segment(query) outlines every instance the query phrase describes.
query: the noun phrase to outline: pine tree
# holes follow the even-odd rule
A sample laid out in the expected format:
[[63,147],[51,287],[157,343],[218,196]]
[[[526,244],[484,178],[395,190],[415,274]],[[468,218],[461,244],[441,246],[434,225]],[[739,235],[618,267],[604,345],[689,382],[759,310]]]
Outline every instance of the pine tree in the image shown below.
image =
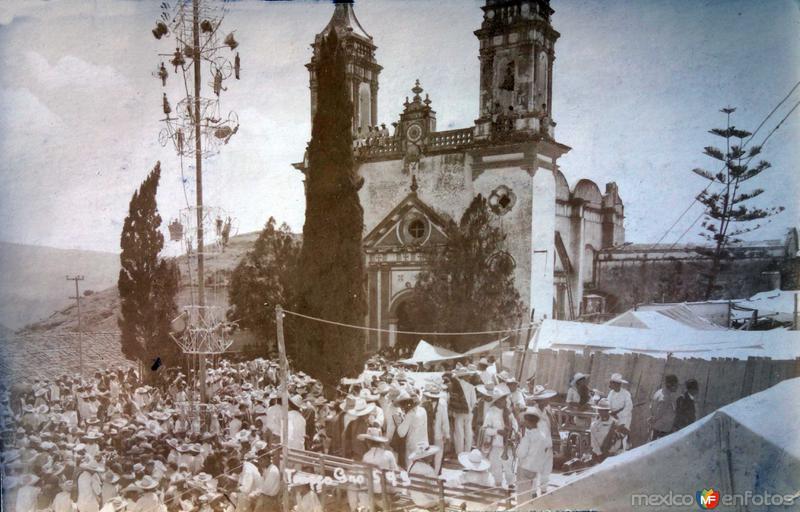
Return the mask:
[[762,194],[764,190],[760,188],[746,191],[742,190],[744,183],[754,178],[771,167],[769,162],[762,160],[751,168],[750,163],[761,151],[761,146],[752,146],[745,151],[746,139],[752,137],[751,133],[731,125],[731,115],[736,109],[728,107],[720,110],[727,116],[727,128],[713,128],[710,133],[724,139],[726,146],[725,152],[713,146],[704,147],[704,154],[722,163],[722,168],[715,174],[701,168],[694,168],[693,172],[709,181],[709,186],[697,196],[697,200],[705,206],[705,219],[702,226],[705,230],[699,234],[712,244],[712,249],[700,250],[701,254],[709,256],[711,260],[711,268],[706,274],[705,299],[709,300],[716,290],[719,275],[727,266],[731,258],[729,246],[741,241],[738,237],[762,227],[760,223],[753,225],[748,223],[768,218],[782,211],[783,206],[764,208],[749,206],[748,202]]
[[286,305],[291,304],[294,293],[293,280],[301,246],[285,223],[278,227],[274,218],[270,217],[251,250],[246,254],[233,271],[229,289],[229,299],[230,307],[227,313],[228,320],[235,322],[241,328],[250,330],[263,342],[254,353],[261,356],[266,356],[270,347],[274,346],[276,334],[275,316],[273,312],[274,306],[279,304]]
[[[501,330],[511,325],[517,326],[522,314],[523,306],[514,284],[514,264],[511,256],[502,250],[506,236],[500,228],[492,224],[492,215],[485,198],[478,194],[473,200],[457,226],[453,221],[447,229],[448,241],[441,247],[433,250],[430,256],[430,269],[421,273],[415,286],[415,294],[409,307],[409,314],[414,324],[424,331],[435,332],[471,332],[489,330]],[[458,350],[465,350],[487,340],[486,336],[446,336],[428,340]]]
[[[161,171],[159,161],[133,196],[129,205],[129,213],[124,222],[121,237],[121,266],[118,282],[122,316],[118,318],[118,325],[121,331],[121,346],[123,354],[130,360],[141,362],[148,369],[158,357],[167,366],[180,363],[180,351],[169,336],[169,323],[178,314],[174,298],[179,285],[179,273],[175,264],[158,258],[165,239],[159,229],[162,221],[157,209],[156,196]],[[151,373],[146,372],[145,379]]]
[[[318,101],[308,151],[308,168],[306,172],[306,209],[302,248],[298,271],[298,293],[296,307],[302,313],[339,322],[362,325],[366,311],[364,267],[362,249],[363,211],[357,194],[361,184],[355,171],[352,150],[352,109],[345,76],[345,54],[333,29],[322,41],[316,68],[318,83]],[[336,383],[340,377],[360,371],[364,337],[359,331],[292,318],[293,339],[286,342],[298,367],[313,371],[323,382]]]

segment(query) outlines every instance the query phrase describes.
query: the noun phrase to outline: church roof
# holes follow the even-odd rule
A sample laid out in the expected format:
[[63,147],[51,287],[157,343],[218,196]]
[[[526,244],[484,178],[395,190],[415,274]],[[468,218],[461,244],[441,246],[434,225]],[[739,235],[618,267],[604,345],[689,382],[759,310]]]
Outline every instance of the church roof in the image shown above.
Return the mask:
[[327,35],[331,29],[335,28],[339,36],[343,36],[347,34],[351,34],[368,41],[372,41],[372,36],[368,34],[358,20],[355,14],[352,0],[346,1],[336,1],[333,15],[327,26],[322,30],[321,35]]

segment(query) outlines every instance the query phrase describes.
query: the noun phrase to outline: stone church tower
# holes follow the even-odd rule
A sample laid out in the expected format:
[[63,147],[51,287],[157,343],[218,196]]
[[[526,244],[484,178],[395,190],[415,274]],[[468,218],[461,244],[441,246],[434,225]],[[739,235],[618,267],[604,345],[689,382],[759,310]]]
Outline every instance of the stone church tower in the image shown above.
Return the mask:
[[370,126],[377,125],[378,114],[377,110],[378,76],[382,68],[375,59],[375,46],[371,35],[366,32],[357,19],[353,7],[353,0],[342,0],[335,3],[334,13],[329,23],[316,37],[313,46],[313,55],[310,62],[306,65],[310,75],[311,105],[311,116],[312,122],[316,111],[317,92],[316,64],[322,39],[334,30],[346,49],[347,55],[347,77],[350,82],[350,98],[354,107],[353,126],[353,133],[357,134],[360,127],[365,133]]
[[[366,344],[369,351],[399,342],[414,345],[419,339],[395,332],[416,330],[405,311],[418,274],[427,267],[428,248],[445,242],[447,221],[458,221],[476,195],[487,197],[496,223],[508,235],[504,247],[494,256],[513,266],[515,284],[526,307],[536,318],[576,318],[588,310],[584,291],[594,286],[595,253],[602,249],[624,242],[624,209],[615,183],[607,183],[604,194],[596,184],[584,178],[571,188],[559,165],[559,158],[571,149],[556,140],[552,112],[554,45],[560,34],[552,28],[549,0],[485,0],[483,24],[475,33],[480,42],[480,88],[478,116],[473,126],[437,132],[434,99],[413,76],[407,77],[411,93],[398,117],[379,121],[377,116],[378,66],[373,41],[356,19],[352,3],[337,3],[330,23],[315,37],[315,56],[322,36],[335,29],[343,38],[349,54],[348,69],[354,107],[354,154],[358,173],[365,181],[358,195],[364,210],[364,245],[368,286],[368,314],[365,325],[390,331],[370,334]],[[377,126],[380,122],[397,127],[393,135],[359,141],[358,127]],[[309,64],[312,116],[317,98],[313,57]],[[305,164],[297,163],[295,168],[305,172]]]

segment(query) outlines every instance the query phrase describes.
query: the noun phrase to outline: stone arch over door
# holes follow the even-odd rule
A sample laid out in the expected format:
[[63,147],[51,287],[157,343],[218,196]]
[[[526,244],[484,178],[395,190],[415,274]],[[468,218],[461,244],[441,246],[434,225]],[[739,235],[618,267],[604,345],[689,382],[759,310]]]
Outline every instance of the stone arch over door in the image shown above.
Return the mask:
[[408,308],[415,294],[414,290],[410,288],[397,293],[392,299],[390,306],[388,318],[389,338],[389,346],[393,347],[397,346],[414,348],[419,340],[417,335],[400,334],[396,331],[416,331],[420,330],[413,323],[409,317]]

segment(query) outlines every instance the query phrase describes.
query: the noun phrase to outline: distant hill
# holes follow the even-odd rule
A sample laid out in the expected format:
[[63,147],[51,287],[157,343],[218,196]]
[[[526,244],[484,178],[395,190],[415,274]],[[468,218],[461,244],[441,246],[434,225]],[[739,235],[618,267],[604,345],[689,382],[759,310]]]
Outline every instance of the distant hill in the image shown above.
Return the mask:
[[[74,371],[78,369],[77,342],[77,309],[73,301],[66,300],[50,310],[50,314],[18,331],[15,342],[0,348],[0,368],[5,365],[14,375],[53,375],[67,370]],[[117,335],[117,319],[119,315],[119,300],[116,284],[118,270],[118,255],[111,284],[82,299],[81,304],[84,358],[85,368],[105,368],[127,363],[121,353]],[[206,303],[218,307],[214,310],[219,317],[224,317],[228,307],[227,286],[231,273],[246,252],[252,248],[259,233],[249,233],[232,237],[224,253],[206,256]],[[177,299],[179,306],[191,305],[195,290],[192,286],[186,257],[178,257],[182,286]],[[53,277],[54,282],[61,283],[56,277],[68,284],[63,273]],[[67,285],[64,297],[71,295]],[[88,280],[89,271],[83,271]]]
[[47,247],[0,242],[0,323],[13,330],[17,330],[25,326],[48,316],[55,310],[64,308],[75,301],[70,301],[69,297],[74,295],[74,283],[65,279],[68,274],[81,274],[86,279],[80,283],[81,292],[88,290],[99,291],[114,285],[118,277],[119,267],[119,255],[114,253],[78,250],[69,250]]

